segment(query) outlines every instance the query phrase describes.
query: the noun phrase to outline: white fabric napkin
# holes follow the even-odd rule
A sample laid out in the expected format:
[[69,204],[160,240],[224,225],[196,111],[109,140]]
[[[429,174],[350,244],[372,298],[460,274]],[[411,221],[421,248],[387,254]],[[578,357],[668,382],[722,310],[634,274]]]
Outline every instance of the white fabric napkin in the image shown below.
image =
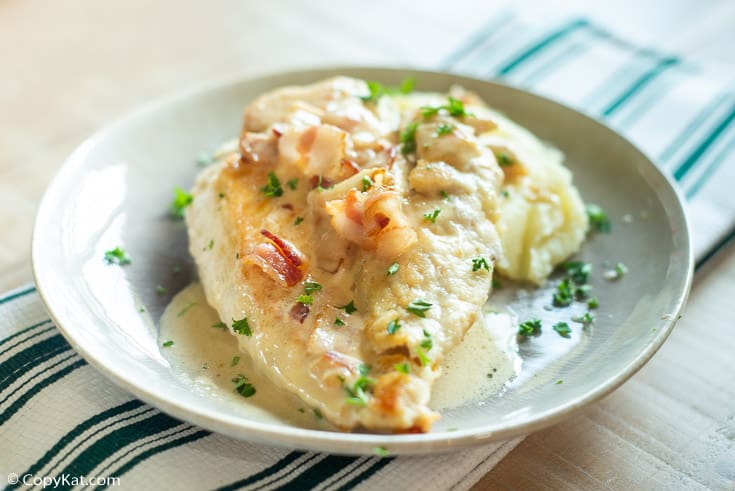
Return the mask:
[[[414,490],[468,489],[518,444],[521,438],[448,454],[422,457],[347,457],[280,449],[237,441],[176,420],[138,401],[101,376],[72,350],[52,324],[32,286],[0,296],[0,484],[44,486],[44,478],[59,488],[118,487],[125,489],[354,489],[391,489]],[[697,257],[703,260],[730,237],[735,220],[735,194],[728,189],[735,181],[735,125],[735,98],[730,73],[630,45],[580,18],[552,25],[536,25],[503,13],[458,46],[454,53],[441,63],[441,68],[482,77],[499,77],[511,83],[548,96],[603,119],[630,138],[677,179],[688,199],[690,218],[694,228]]]

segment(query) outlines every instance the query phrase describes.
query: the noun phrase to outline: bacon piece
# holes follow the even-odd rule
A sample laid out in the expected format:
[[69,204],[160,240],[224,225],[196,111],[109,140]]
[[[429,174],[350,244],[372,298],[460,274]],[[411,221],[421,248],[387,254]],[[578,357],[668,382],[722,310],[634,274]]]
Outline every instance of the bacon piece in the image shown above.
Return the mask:
[[263,229],[261,232],[269,241],[257,245],[249,255],[245,257],[245,262],[259,266],[266,274],[283,285],[289,287],[293,286],[301,281],[303,277],[303,273],[299,267],[302,265],[302,259],[293,246],[267,230]]
[[298,302],[294,304],[289,313],[291,318],[303,324],[304,321],[310,312],[310,308],[306,305],[302,303]]

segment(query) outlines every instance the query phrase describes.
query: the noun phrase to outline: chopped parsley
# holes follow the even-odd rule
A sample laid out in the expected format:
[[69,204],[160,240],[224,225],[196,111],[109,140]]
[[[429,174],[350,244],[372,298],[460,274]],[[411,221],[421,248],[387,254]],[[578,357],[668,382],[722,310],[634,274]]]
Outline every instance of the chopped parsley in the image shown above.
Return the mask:
[[109,250],[104,253],[104,259],[105,263],[110,264],[126,265],[131,264],[131,259],[129,255],[122,248],[118,246],[113,249]]
[[303,295],[299,295],[296,299],[296,301],[304,305],[309,305],[313,304],[313,296],[309,294],[301,294]]
[[354,300],[352,300],[347,304],[342,306],[338,306],[337,308],[343,310],[348,314],[352,314],[358,310],[355,306],[354,304]]
[[401,373],[405,374],[409,374],[410,372],[410,365],[406,362],[402,363],[398,363],[393,366],[395,370]]
[[304,217],[298,217],[297,216],[294,222],[294,225],[299,225],[302,221],[303,223]]
[[440,194],[443,199],[449,199],[449,195],[446,190],[442,190],[441,189]]
[[535,336],[540,334],[542,330],[542,322],[538,319],[533,319],[524,322],[519,325],[518,334],[525,337]]
[[233,331],[241,335],[250,336],[252,335],[252,332],[248,322],[247,317],[243,317],[242,319],[238,320],[234,320],[232,325]]
[[322,420],[323,418],[323,416],[320,410],[316,408],[312,408],[314,409],[312,410],[314,415],[317,420]]
[[226,329],[227,327],[227,325],[223,322],[220,321],[211,325],[212,328],[221,329]]
[[610,233],[611,229],[611,223],[605,211],[599,206],[595,204],[588,204],[586,207],[586,212],[590,223],[597,232],[606,233]]
[[387,457],[389,454],[388,450],[384,447],[383,446],[379,446],[374,448],[374,454],[379,457]]
[[472,271],[475,272],[484,269],[489,272],[490,271],[490,267],[486,259],[481,257],[477,258],[472,259]]
[[301,408],[298,408],[297,411],[303,414],[304,412],[305,414],[305,410],[302,406]]
[[287,183],[288,187],[292,190],[295,190],[297,187],[299,179],[298,178],[294,178],[287,181]]
[[563,266],[569,276],[576,284],[581,285],[586,284],[592,271],[592,264],[580,261],[571,261],[563,264]]
[[587,301],[587,305],[589,309],[596,309],[599,307],[599,303],[597,299],[595,298],[591,298]]
[[414,152],[416,148],[415,134],[418,127],[419,122],[412,122],[405,126],[405,128],[401,131],[400,136],[400,142],[402,145],[402,153],[405,155]]
[[448,104],[439,106],[425,106],[420,108],[424,119],[438,114],[442,110],[446,111],[450,115],[456,117],[462,117],[470,114],[465,111],[464,104],[460,100],[450,97],[448,99]]
[[377,81],[366,81],[369,93],[367,96],[359,97],[365,102],[369,102],[376,103],[383,95],[396,95],[401,94],[405,95],[410,93],[414,90],[415,84],[415,78],[409,77],[403,80],[398,88],[390,87],[385,87]]
[[156,288],[156,293],[160,295],[163,295],[167,293],[168,292],[167,288],[164,287],[160,285],[159,284]]
[[319,291],[322,289],[322,285],[316,282],[304,282],[304,289],[306,294],[310,294],[314,292]]
[[422,348],[418,348],[417,351],[417,357],[418,355],[420,361],[423,366],[427,365],[431,363],[431,359],[427,356],[425,352]]
[[440,213],[442,211],[441,210],[437,208],[430,212],[426,213],[423,215],[424,219],[431,222],[432,223],[436,223],[436,219]]
[[430,351],[433,347],[433,341],[432,337],[430,333],[424,329],[423,331],[424,339],[420,342],[420,346],[426,350],[426,351]]
[[362,177],[362,192],[367,192],[374,184],[373,180],[367,175]]
[[398,318],[395,319],[390,321],[387,326],[387,330],[388,334],[394,334],[402,327]]
[[182,309],[182,310],[178,312],[177,317],[181,317],[187,313],[190,309],[197,305],[197,303],[195,302],[191,302],[183,308]]
[[436,134],[437,138],[447,134],[451,134],[452,133],[454,129],[454,125],[445,123],[443,123],[438,126]]
[[433,304],[427,302],[421,299],[416,299],[409,304],[406,308],[407,311],[419,317],[424,318],[426,317],[425,312],[431,308]]
[[353,405],[362,406],[367,405],[367,397],[365,390],[375,384],[375,380],[369,377],[365,374],[361,374],[356,380],[352,386],[353,387],[344,387],[348,395],[346,402]]
[[605,279],[610,280],[617,280],[621,278],[628,272],[628,268],[622,262],[618,262],[613,269],[606,271],[603,275]]
[[279,180],[275,173],[272,171],[268,173],[267,181],[266,185],[261,188],[261,191],[268,197],[279,197],[284,193]]
[[229,366],[233,367],[239,364],[240,358],[240,356],[234,356],[231,361],[231,365]]
[[503,287],[502,282],[498,279],[494,277],[492,279],[492,288],[495,289],[502,289]]
[[362,96],[361,99],[365,102],[376,102],[384,93],[383,85],[376,81],[367,81],[366,84],[368,88],[369,94],[368,96]]
[[556,291],[553,295],[553,305],[557,307],[566,307],[572,304],[575,286],[573,282],[570,278],[564,278],[557,286]]
[[168,340],[161,345],[164,347],[170,347],[174,345],[174,341],[172,340]]
[[393,262],[387,269],[387,276],[391,276],[397,273],[400,267],[400,266],[397,262]]
[[584,327],[587,327],[593,324],[595,320],[594,316],[588,311],[584,315],[573,317],[572,316],[572,321],[577,322],[583,324]]
[[170,209],[171,215],[175,218],[180,219],[184,217],[184,211],[186,207],[190,205],[193,201],[193,196],[179,187],[175,187],[174,192],[174,197],[172,201]]
[[501,151],[497,151],[495,155],[497,162],[500,166],[510,166],[514,164],[515,162],[513,158],[509,156],[507,152]]
[[209,244],[208,242],[207,248],[208,250],[212,250],[214,246],[214,239],[210,239]]
[[225,193],[220,192],[218,195],[220,199],[226,198],[224,197],[226,196]]
[[256,392],[255,388],[248,380],[248,378],[243,375],[239,374],[231,380],[235,385],[234,391],[238,392],[242,396],[246,398],[253,396]]
[[559,385],[563,383],[563,381],[564,380],[560,379],[558,380],[557,380],[555,384]]
[[554,332],[555,331],[561,336],[565,338],[569,338],[571,333],[571,329],[568,324],[569,323],[563,322],[559,322],[553,325]]
[[336,319],[335,317],[334,325],[340,327],[344,326],[346,325],[344,321],[338,317]]

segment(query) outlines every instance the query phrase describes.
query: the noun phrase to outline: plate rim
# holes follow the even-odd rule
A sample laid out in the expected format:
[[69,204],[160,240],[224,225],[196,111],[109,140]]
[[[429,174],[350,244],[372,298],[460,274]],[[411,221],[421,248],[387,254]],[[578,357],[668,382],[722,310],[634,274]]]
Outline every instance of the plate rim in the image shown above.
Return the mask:
[[[570,417],[612,392],[636,373],[661,347],[680,318],[691,288],[694,264],[691,229],[681,192],[668,175],[663,172],[645,152],[610,126],[582,112],[542,95],[495,80],[487,80],[461,74],[396,64],[392,65],[333,65],[262,72],[249,76],[242,74],[180,90],[148,101],[127,111],[92,133],[66,158],[48,185],[40,202],[34,223],[31,245],[32,272],[37,291],[57,329],[77,352],[93,367],[118,386],[163,412],[206,429],[242,440],[276,446],[354,455],[372,455],[376,447],[387,447],[391,455],[434,453],[518,437],[545,428]],[[597,125],[621,139],[643,158],[645,170],[664,183],[665,192],[671,193],[677,208],[668,211],[683,228],[682,250],[685,255],[686,274],[671,312],[651,342],[631,361],[606,381],[580,395],[524,421],[497,429],[490,427],[419,434],[395,435],[360,433],[346,433],[248,421],[238,416],[212,416],[204,410],[194,409],[162,397],[109,368],[74,337],[73,331],[64,327],[64,323],[71,324],[70,319],[62,318],[56,310],[40,264],[44,218],[52,216],[51,201],[71,173],[83,162],[86,151],[109,133],[114,132],[128,121],[190,97],[258,80],[293,75],[313,74],[322,78],[355,71],[410,72],[416,75],[443,76],[482,84],[495,85],[544,101],[583,118],[587,124]]]

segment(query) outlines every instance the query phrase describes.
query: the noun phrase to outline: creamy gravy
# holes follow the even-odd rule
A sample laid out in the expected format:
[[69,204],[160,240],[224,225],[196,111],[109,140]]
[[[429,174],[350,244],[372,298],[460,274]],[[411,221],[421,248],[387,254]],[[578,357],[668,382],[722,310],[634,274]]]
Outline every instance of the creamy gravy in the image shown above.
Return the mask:
[[[160,320],[159,344],[161,352],[171,365],[195,390],[208,397],[231,401],[235,407],[240,403],[261,408],[279,419],[303,426],[324,428],[328,424],[317,419],[309,408],[295,396],[278,388],[255,368],[247,353],[238,350],[237,340],[225,329],[211,327],[220,321],[215,310],[208,305],[201,283],[195,282],[178,293],[167,306]],[[442,375],[434,384],[430,406],[437,410],[444,410],[479,401],[502,392],[506,386],[520,371],[521,363],[515,342],[517,320],[510,314],[489,311],[483,316],[483,320],[470,329],[462,342],[446,357]],[[256,395],[245,399],[236,392],[232,379],[239,375],[246,376],[256,389]],[[173,340],[173,345],[166,347],[162,345]]]

